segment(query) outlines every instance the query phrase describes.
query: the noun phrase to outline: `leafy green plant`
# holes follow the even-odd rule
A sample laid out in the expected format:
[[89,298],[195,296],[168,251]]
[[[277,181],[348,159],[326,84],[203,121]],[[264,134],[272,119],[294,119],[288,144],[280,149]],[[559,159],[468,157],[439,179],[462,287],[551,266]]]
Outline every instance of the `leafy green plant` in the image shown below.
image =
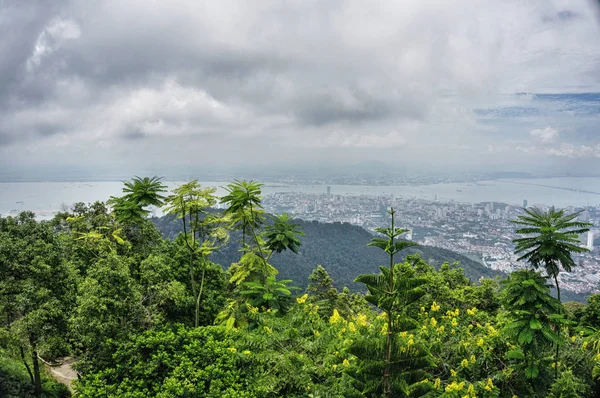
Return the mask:
[[576,264],[570,254],[579,253],[590,251],[579,245],[578,235],[589,231],[590,223],[577,221],[576,220],[580,213],[566,214],[564,209],[557,210],[553,207],[545,212],[535,207],[524,209],[526,214],[511,222],[523,227],[516,230],[516,234],[531,235],[512,240],[516,243],[515,253],[521,254],[517,261],[526,261],[534,268],[544,267],[548,276],[554,279],[556,286],[558,299],[560,300],[560,289],[558,281],[558,275],[561,267],[569,273]]
[[[415,328],[418,322],[409,315],[408,309],[426,294],[422,287],[427,281],[423,278],[415,277],[413,269],[394,269],[394,255],[408,247],[417,245],[413,242],[395,240],[407,230],[394,227],[394,212],[393,208],[388,212],[391,216],[391,227],[375,229],[386,238],[374,237],[369,245],[378,247],[389,255],[389,268],[380,266],[381,274],[364,274],[357,277],[356,282],[364,283],[369,291],[366,300],[380,309],[386,314],[387,323],[385,345],[377,341],[359,340],[353,345],[350,351],[364,362],[357,374],[363,391],[369,394],[382,394],[386,397],[397,396],[409,396],[427,387],[419,382],[427,377],[426,369],[431,365],[431,358],[425,348],[419,344],[405,344],[398,339],[398,334]],[[372,377],[379,373],[379,377]]]
[[[533,393],[540,394],[544,389],[544,381],[541,377],[541,371],[549,369],[552,361],[547,354],[552,345],[560,346],[564,341],[559,332],[559,327],[567,323],[561,313],[561,303],[549,294],[549,288],[544,277],[532,270],[526,269],[512,273],[508,279],[504,281],[503,302],[505,308],[508,312],[509,321],[504,330],[514,343],[514,348],[507,353],[507,358],[515,363],[515,368],[529,378]],[[554,368],[559,367],[558,358],[554,358]]]
[[245,290],[243,290],[239,293],[250,298],[249,304],[255,307],[275,310],[279,311],[286,310],[289,304],[289,300],[292,290],[299,290],[299,288],[287,285],[293,281],[289,280],[283,280],[277,281],[275,276],[270,276],[266,278],[265,283],[253,282],[248,282],[244,283]]

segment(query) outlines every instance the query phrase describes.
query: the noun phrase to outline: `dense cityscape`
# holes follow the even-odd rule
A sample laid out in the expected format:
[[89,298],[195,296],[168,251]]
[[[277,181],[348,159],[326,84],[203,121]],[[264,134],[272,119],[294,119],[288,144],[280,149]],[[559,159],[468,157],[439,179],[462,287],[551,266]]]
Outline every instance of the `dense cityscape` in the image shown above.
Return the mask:
[[[522,214],[522,207],[495,202],[488,202],[475,204],[441,200],[435,195],[429,200],[390,195],[370,195],[350,196],[333,194],[330,187],[322,194],[291,192],[268,194],[264,200],[266,211],[277,213],[288,212],[298,218],[326,222],[346,222],[372,230],[377,227],[387,226],[388,221],[387,210],[391,207],[397,208],[400,225],[409,230],[404,237],[424,245],[440,247],[458,252],[476,260],[488,267],[503,272],[510,272],[525,265],[517,261],[512,240],[515,236],[515,225],[509,221]],[[562,284],[569,290],[580,293],[597,292],[600,279],[600,262],[598,258],[599,251],[594,244],[600,236],[600,207],[575,208],[569,207],[568,212],[582,211],[580,219],[594,224],[591,233],[580,236],[581,244],[591,250],[587,254],[575,255],[578,266],[571,273],[561,272],[559,277]],[[525,198],[521,206],[536,206],[544,209],[544,204],[528,203]]]

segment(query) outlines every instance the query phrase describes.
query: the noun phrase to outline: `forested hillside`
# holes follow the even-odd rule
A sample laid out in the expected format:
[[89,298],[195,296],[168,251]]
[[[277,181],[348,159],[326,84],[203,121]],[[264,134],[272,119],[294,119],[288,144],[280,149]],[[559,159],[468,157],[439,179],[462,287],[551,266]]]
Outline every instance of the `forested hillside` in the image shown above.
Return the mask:
[[[385,264],[385,254],[373,247],[367,246],[373,235],[364,228],[346,223],[323,223],[315,221],[294,220],[306,233],[298,239],[302,244],[299,253],[283,252],[272,257],[271,262],[279,271],[279,277],[293,280],[296,285],[305,288],[308,282],[308,277],[316,265],[323,265],[334,279],[336,287],[341,288],[347,286],[353,290],[363,288],[360,284],[354,282],[356,275],[363,273],[376,272],[379,265]],[[451,264],[458,262],[460,267],[464,269],[465,275],[476,282],[482,277],[493,277],[502,274],[492,270],[473,260],[450,250],[428,246],[409,247],[398,256],[398,260],[402,260],[406,255],[418,254],[429,264],[437,267],[446,262]],[[229,243],[211,254],[211,260],[225,267],[239,260],[240,248],[240,232],[232,233]],[[166,238],[174,239],[183,229],[181,221],[172,216],[151,219]]]
[[[272,257],[271,262],[279,271],[279,277],[293,280],[295,285],[305,288],[308,282],[308,277],[316,265],[323,265],[331,275],[337,288],[349,287],[352,291],[364,289],[363,285],[354,282],[355,275],[367,272],[376,272],[385,261],[385,256],[375,248],[367,246],[373,235],[361,227],[345,223],[323,223],[315,221],[293,220],[305,230],[305,235],[298,238],[303,243],[298,254],[284,252]],[[480,263],[458,253],[446,249],[420,245],[408,248],[398,255],[398,260],[402,259],[409,255],[418,254],[429,264],[437,268],[447,262],[452,267],[459,267],[463,269],[466,276],[476,283],[481,277],[491,278],[496,277],[505,278],[505,274],[486,267]],[[232,232],[229,242],[210,256],[211,261],[226,267],[239,259],[240,247],[239,232]],[[153,222],[166,238],[174,239],[183,229],[180,221],[173,216],[168,215],[158,218],[152,218]],[[563,290],[563,301],[576,301],[584,303],[589,294]]]
[[[589,297],[588,304],[561,302],[557,273],[577,266],[570,253],[587,250],[574,242],[590,225],[563,210],[530,208],[516,220],[516,251],[522,256],[524,268],[500,279],[480,278],[475,284],[461,269],[442,264],[438,269],[429,264],[429,253],[405,255],[420,246],[401,239],[405,231],[394,226],[395,210],[389,210],[389,227],[378,229],[376,236],[352,225],[297,222],[284,214],[267,218],[261,206],[261,184],[245,181],[231,183],[223,199],[193,180],[168,193],[159,178],[136,178],[124,184],[122,196],[111,198],[108,203],[78,204],[49,221],[37,222],[33,213],[27,212],[0,220],[0,397],[66,397],[71,392],[49,379],[48,365],[70,357],[81,377],[71,386],[80,397],[228,397],[232,398],[319,397],[490,397],[592,397],[600,394],[600,294]],[[165,232],[184,230],[173,239],[165,239],[149,218],[150,206],[159,206],[174,217],[164,225]],[[363,292],[340,289],[328,270],[348,281],[356,280]],[[219,200],[225,207],[223,212],[210,211]],[[307,275],[299,271],[308,266],[313,270]],[[221,255],[223,266],[213,262]]]

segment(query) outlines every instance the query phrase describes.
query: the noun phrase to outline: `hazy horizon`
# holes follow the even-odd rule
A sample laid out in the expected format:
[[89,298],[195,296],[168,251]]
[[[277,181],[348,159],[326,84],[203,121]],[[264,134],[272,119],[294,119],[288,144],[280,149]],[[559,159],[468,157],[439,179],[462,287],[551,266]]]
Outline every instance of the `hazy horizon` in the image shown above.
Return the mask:
[[384,169],[396,173],[489,173],[497,171],[526,172],[536,175],[598,175],[600,160],[600,6],[592,0],[483,2],[475,1],[443,1],[363,2],[345,1],[183,2],[175,3],[107,0],[95,2],[58,1],[28,2],[8,0],[0,4],[0,31],[5,39],[0,44],[0,178],[12,179],[114,175],[118,178],[139,174],[208,176],[223,173],[280,174],[290,172],[336,173],[363,167],[366,172]]

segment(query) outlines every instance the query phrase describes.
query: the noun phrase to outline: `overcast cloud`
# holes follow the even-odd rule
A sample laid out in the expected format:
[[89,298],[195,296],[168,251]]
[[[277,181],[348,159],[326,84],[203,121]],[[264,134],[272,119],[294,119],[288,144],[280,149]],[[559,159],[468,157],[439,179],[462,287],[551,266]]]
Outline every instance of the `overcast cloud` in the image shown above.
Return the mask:
[[127,171],[149,166],[165,169],[189,165],[206,169],[224,164],[285,166],[319,162],[344,164],[381,159],[391,164],[435,168],[553,169],[600,166],[600,16],[595,2],[585,0],[489,1],[406,0],[402,1],[186,1],[110,0],[98,1],[0,0],[0,167],[17,169],[24,166],[119,167]]

